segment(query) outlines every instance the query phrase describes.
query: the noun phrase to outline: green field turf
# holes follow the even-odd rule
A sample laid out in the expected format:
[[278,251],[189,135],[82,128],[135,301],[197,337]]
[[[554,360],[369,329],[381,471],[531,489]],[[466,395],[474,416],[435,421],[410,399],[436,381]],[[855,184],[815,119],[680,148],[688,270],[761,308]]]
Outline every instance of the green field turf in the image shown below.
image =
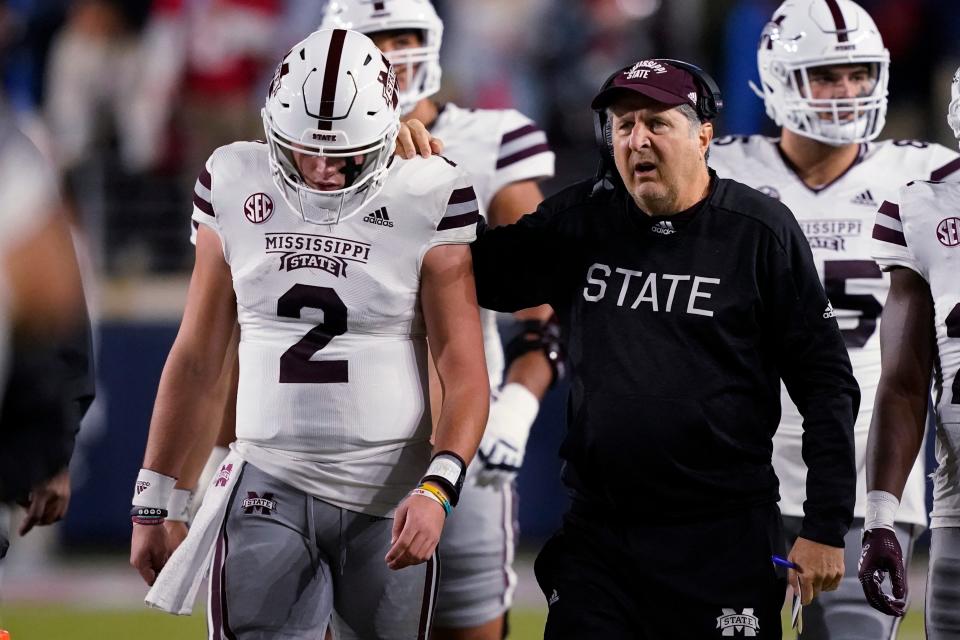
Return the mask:
[[[200,612],[190,617],[177,617],[153,611],[103,611],[50,606],[0,606],[0,627],[9,631],[12,640],[182,640],[201,639],[205,637],[205,618]],[[511,640],[533,640],[542,638],[545,610],[525,609],[511,612]],[[899,635],[899,640],[923,640],[922,613],[912,611],[905,620]],[[784,633],[786,639],[792,635]]]

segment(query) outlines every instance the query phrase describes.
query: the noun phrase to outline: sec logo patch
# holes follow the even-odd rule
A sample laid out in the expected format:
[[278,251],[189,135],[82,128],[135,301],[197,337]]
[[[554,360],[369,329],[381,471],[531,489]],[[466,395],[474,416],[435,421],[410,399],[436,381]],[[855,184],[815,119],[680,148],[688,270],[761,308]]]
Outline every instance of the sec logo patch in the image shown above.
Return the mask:
[[960,245],[960,218],[955,217],[951,217],[943,220],[938,224],[937,231],[938,240],[945,246],[952,247]]
[[255,224],[259,224],[268,220],[272,215],[274,211],[274,204],[269,195],[261,192],[250,195],[246,200],[244,206],[244,216],[251,222]]

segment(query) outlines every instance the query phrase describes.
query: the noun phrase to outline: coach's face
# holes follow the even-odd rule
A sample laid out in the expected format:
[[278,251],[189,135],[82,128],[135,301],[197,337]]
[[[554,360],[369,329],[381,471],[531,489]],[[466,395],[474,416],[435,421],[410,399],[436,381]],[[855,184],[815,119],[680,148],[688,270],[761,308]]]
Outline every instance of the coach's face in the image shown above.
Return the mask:
[[678,107],[670,107],[641,94],[625,94],[609,107],[608,116],[611,120],[613,152],[616,166],[625,186],[641,209],[651,215],[667,215],[681,211],[695,204],[704,197],[704,181],[709,182],[705,158],[713,132],[711,123],[698,123],[695,117],[690,118]]

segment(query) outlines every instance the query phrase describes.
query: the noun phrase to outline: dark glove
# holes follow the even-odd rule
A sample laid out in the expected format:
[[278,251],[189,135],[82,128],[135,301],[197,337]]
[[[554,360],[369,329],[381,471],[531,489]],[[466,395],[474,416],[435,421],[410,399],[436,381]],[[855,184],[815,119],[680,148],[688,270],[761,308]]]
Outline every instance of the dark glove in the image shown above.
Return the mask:
[[551,386],[566,376],[566,356],[561,337],[560,323],[554,313],[547,321],[542,323],[538,320],[524,320],[522,329],[505,347],[506,371],[515,359],[531,351],[539,350],[544,353],[552,372]]
[[[876,528],[865,531],[863,538],[861,553],[858,566],[858,576],[868,603],[877,610],[891,616],[900,617],[905,614],[907,590],[902,551],[894,531],[883,528]],[[882,583],[889,572],[893,597],[882,592]]]

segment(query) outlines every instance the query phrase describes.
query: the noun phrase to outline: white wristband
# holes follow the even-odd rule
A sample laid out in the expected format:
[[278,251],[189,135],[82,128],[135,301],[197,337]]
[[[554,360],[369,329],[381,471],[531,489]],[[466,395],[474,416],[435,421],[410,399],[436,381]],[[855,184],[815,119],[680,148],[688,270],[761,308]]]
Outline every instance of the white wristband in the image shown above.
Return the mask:
[[899,507],[899,500],[892,494],[888,492],[877,490],[867,492],[866,514],[864,525],[865,530],[880,528],[894,530],[894,522],[897,511]]
[[190,512],[193,496],[193,492],[185,489],[174,489],[169,497],[167,509],[168,515],[165,520],[172,521],[176,521],[190,523]]
[[175,485],[177,479],[146,469],[141,469],[137,478],[132,502],[132,506],[156,508],[167,510],[168,502]]

